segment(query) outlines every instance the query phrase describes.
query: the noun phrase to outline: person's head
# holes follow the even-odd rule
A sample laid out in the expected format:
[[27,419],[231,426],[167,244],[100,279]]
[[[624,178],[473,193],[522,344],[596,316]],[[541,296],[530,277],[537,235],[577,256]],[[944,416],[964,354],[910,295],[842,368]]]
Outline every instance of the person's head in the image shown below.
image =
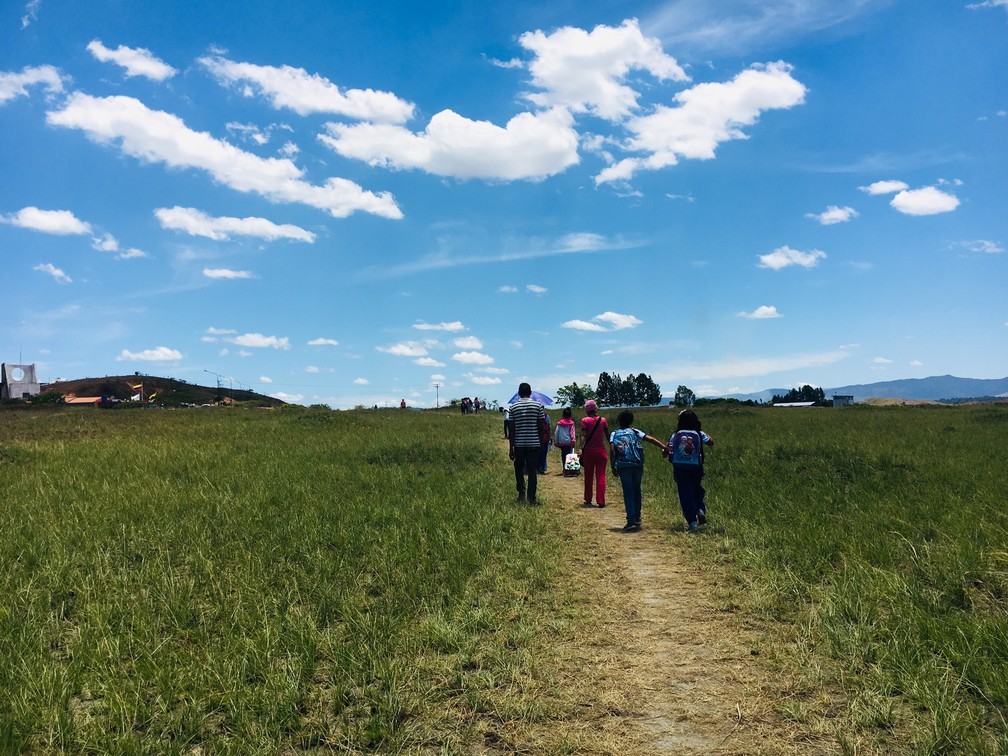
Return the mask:
[[586,414],[591,415],[595,415],[597,412],[597,404],[595,400],[590,400],[590,399],[585,402],[584,407]]
[[701,423],[695,412],[691,408],[680,412],[678,417],[677,430],[690,430],[699,432],[701,429]]
[[530,384],[526,382],[522,382],[518,388],[518,393],[519,397],[523,398],[527,398],[531,396],[532,390]]
[[632,424],[634,420],[634,415],[632,411],[628,410],[623,410],[618,414],[617,421],[620,428],[629,428]]
[[569,407],[563,409],[562,416],[565,419],[571,419],[572,415],[572,411]]

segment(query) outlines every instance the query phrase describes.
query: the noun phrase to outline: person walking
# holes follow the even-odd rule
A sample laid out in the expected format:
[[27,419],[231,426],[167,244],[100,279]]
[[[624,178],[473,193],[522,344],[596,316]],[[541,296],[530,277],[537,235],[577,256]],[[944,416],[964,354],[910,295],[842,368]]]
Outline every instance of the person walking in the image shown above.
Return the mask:
[[514,463],[516,485],[519,502],[527,500],[530,504],[537,504],[537,471],[541,447],[541,436],[545,422],[545,413],[544,406],[531,398],[532,389],[529,383],[523,381],[518,388],[518,401],[511,405],[509,415],[509,457]]
[[646,441],[666,453],[666,444],[636,428],[632,427],[634,416],[631,410],[623,410],[617,417],[619,428],[612,432],[609,439],[612,471],[620,478],[627,520],[623,530],[627,532],[641,529],[642,497],[642,482],[644,467],[644,456],[641,441]]
[[562,475],[567,456],[571,454],[576,444],[576,426],[572,419],[572,411],[569,407],[562,410],[562,418],[557,423],[554,435],[554,445],[560,450],[560,463],[561,473]]
[[682,512],[690,532],[696,532],[707,520],[707,510],[705,498],[705,490],[702,484],[704,455],[703,446],[713,446],[714,440],[701,430],[701,423],[694,410],[684,410],[678,416],[677,429],[668,442],[668,457],[673,466],[673,473]]
[[598,408],[595,400],[587,400],[584,406],[587,415],[581,421],[581,433],[583,440],[580,451],[581,463],[584,476],[584,506],[592,506],[593,488],[598,507],[605,507],[607,457],[605,442],[608,431],[608,425],[605,418],[597,414]]

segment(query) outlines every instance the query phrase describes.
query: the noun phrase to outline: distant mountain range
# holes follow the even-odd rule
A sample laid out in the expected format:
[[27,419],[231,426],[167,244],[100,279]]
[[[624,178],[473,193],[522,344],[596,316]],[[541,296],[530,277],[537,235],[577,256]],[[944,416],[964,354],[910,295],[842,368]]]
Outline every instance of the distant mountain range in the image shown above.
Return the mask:
[[[1008,396],[1008,377],[999,379],[975,379],[946,375],[915,379],[907,379],[824,388],[825,397],[830,400],[834,394],[853,396],[855,402],[876,398],[941,401]],[[750,394],[732,394],[729,398],[767,402],[771,401],[774,395],[786,395],[793,387],[768,389]]]

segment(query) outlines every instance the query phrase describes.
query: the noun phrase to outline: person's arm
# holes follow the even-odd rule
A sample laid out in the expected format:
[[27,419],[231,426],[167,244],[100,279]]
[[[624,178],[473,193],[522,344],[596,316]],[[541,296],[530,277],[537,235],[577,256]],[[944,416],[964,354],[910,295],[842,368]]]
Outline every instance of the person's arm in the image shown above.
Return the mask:
[[714,446],[714,441],[712,437],[705,433],[701,432],[702,441],[705,445],[710,446]]
[[613,446],[612,439],[612,434],[608,434],[608,438],[609,454],[610,464],[614,474],[617,472],[616,461],[616,457]]
[[646,434],[645,433],[643,441],[644,440],[661,449],[664,450],[667,448],[665,443],[662,442],[656,438]]
[[505,422],[506,422],[508,429],[509,451],[509,458],[513,460],[515,452],[515,425],[512,414],[509,414]]

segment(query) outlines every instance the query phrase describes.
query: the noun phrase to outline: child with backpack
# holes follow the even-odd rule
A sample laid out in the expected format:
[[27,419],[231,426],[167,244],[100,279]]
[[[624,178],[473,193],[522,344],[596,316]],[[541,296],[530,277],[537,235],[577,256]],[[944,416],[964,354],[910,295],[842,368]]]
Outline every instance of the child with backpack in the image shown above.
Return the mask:
[[667,451],[668,458],[673,467],[673,472],[682,512],[686,520],[688,530],[695,533],[707,520],[706,514],[705,491],[702,485],[704,446],[713,446],[714,442],[712,438],[701,430],[701,423],[694,410],[684,410],[679,414],[676,431],[669,440]]
[[572,417],[572,410],[569,408],[564,408],[562,414],[562,419],[557,422],[554,437],[554,445],[560,450],[561,464],[561,471],[565,468],[567,455],[571,454],[576,444],[576,427]]
[[646,441],[665,451],[666,446],[662,442],[640,430],[632,427],[634,416],[630,410],[624,410],[617,417],[619,428],[611,433],[609,441],[612,470],[620,478],[626,512],[627,522],[623,529],[626,532],[641,530],[642,495],[642,482],[644,459],[642,441]]

